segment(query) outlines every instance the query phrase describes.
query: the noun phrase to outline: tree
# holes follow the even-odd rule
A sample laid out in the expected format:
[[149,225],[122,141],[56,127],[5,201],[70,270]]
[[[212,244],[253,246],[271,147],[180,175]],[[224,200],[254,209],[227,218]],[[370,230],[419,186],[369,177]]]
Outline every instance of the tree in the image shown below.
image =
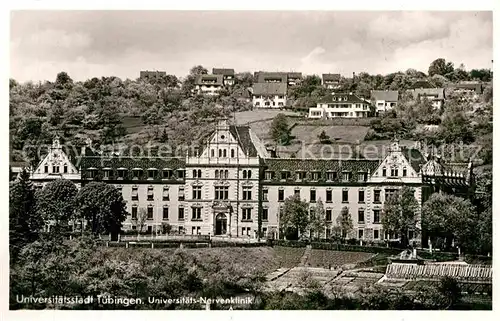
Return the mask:
[[445,115],[441,125],[440,136],[446,143],[462,142],[466,144],[470,143],[474,141],[474,135],[472,132],[470,122],[466,117],[463,112],[455,112],[451,111]]
[[290,132],[287,119],[285,115],[280,113],[273,120],[270,130],[270,134],[273,140],[278,143],[281,144],[285,145],[289,143],[290,139]]
[[309,204],[301,200],[299,195],[292,195],[285,200],[284,205],[280,213],[280,228],[287,237],[288,238],[296,238],[305,233],[307,229],[309,222]]
[[323,130],[318,137],[321,143],[323,144],[327,144],[331,143],[330,138],[331,137],[327,135],[324,130]]
[[36,240],[43,226],[43,220],[36,211],[36,206],[35,189],[29,179],[29,174],[24,168],[18,179],[11,185],[9,191],[9,244],[11,259],[14,263],[19,252],[23,246]]
[[122,223],[126,218],[125,203],[121,194],[114,186],[100,182],[92,182],[81,188],[76,197],[76,205],[79,210],[80,218],[87,220],[89,226],[93,234],[97,235],[101,233],[110,233],[115,236],[121,231]]
[[452,62],[448,62],[443,58],[439,58],[435,60],[430,64],[428,71],[429,76],[438,75],[446,76],[449,74],[453,73],[454,69],[453,64]]
[[408,234],[410,230],[416,231],[418,220],[418,212],[419,206],[417,200],[415,199],[413,187],[404,186],[387,200],[384,205],[382,221],[383,227],[385,231],[398,233],[400,237],[400,241],[403,247],[408,246]]
[[348,207],[344,206],[341,211],[340,215],[337,218],[336,222],[338,227],[339,227],[340,233],[342,238],[346,239],[349,234],[353,229],[353,224],[351,216]]
[[319,87],[321,86],[321,79],[319,76],[315,75],[309,75],[304,78],[300,83],[291,89],[290,97],[291,96],[297,98],[310,97],[315,90]]
[[58,179],[47,184],[43,189],[36,193],[37,209],[40,216],[48,223],[54,223],[56,229],[65,225],[72,219],[74,224],[75,214],[74,216],[75,208],[75,198],[78,191],[74,183],[68,180],[62,179]]
[[138,227],[138,234],[142,233],[143,230],[145,226],[145,223],[147,219],[147,213],[146,209],[142,208],[141,208],[138,213],[137,220],[136,218],[136,223]]
[[308,227],[310,238],[314,238],[319,239],[322,234],[323,234],[325,226],[325,210],[324,205],[321,199],[318,199],[316,206],[311,209]]

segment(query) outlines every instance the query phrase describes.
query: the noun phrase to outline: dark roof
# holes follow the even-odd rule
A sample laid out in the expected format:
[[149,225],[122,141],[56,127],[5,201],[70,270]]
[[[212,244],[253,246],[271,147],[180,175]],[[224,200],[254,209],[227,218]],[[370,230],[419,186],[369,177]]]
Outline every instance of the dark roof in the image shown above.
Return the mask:
[[244,153],[250,157],[257,157],[257,150],[251,138],[250,133],[250,126],[237,126],[231,125],[229,128],[230,133],[237,139],[240,146],[243,149]]
[[164,71],[140,71],[140,78],[155,77],[166,76],[166,72]]
[[323,81],[340,81],[341,77],[341,75],[339,74],[333,74],[329,73],[327,74],[323,74],[322,77]]
[[444,100],[444,88],[420,88],[412,90],[412,94],[414,98],[415,99],[416,99],[420,96],[437,96],[436,100]]
[[131,170],[134,168],[139,168],[146,170],[149,168],[154,168],[161,170],[164,168],[174,169],[185,168],[185,163],[184,159],[178,158],[143,157],[114,157],[86,156],[81,159],[81,166],[82,170],[90,168],[110,168],[114,170],[120,168],[124,168]]
[[378,100],[391,101],[398,101],[399,92],[397,91],[383,90],[373,90],[372,89],[371,94],[372,99]]
[[195,84],[198,85],[202,85],[207,83],[203,82],[204,80],[208,80],[212,81],[215,80],[215,83],[210,83],[213,85],[223,85],[223,75],[210,75],[205,74],[201,75],[197,75],[195,80]]
[[234,76],[235,72],[234,69],[217,68],[213,68],[212,73],[212,74],[217,75],[223,75],[227,76],[229,75]]
[[17,161],[10,161],[9,164],[9,166],[14,167],[20,167],[22,168],[30,166],[29,162]]
[[324,181],[325,177],[325,173],[331,171],[340,173],[344,171],[352,172],[351,181],[355,182],[359,180],[355,174],[358,172],[369,172],[371,173],[376,170],[380,163],[380,160],[353,160],[331,159],[294,159],[290,158],[286,159],[274,158],[270,158],[265,160],[265,164],[266,170],[277,172],[286,171],[292,172],[299,171],[305,171],[307,172],[318,171],[323,173],[322,178]]
[[402,153],[407,160],[415,171],[418,173],[420,171],[420,167],[424,164],[425,164],[426,160],[425,158],[422,154],[418,149],[412,148],[402,147],[401,150]]
[[256,72],[257,79],[256,83],[265,83],[270,80],[278,80],[281,82],[286,83],[288,77],[287,73],[281,72],[265,72],[259,71],[261,72]]
[[287,91],[287,84],[285,83],[255,83],[253,86],[253,94],[256,95],[286,95]]
[[473,82],[469,83],[465,83],[451,84],[447,87],[449,88],[457,90],[461,89],[472,90],[479,94],[482,93],[482,84],[477,82]]
[[289,72],[288,74],[287,72],[287,77],[290,78],[302,78],[302,73],[300,72]]
[[[326,97],[321,100],[320,103],[337,103],[341,104],[346,103],[366,103],[366,104],[370,103],[353,94],[335,94]],[[337,97],[341,97],[342,100],[339,101]],[[345,101],[344,98],[348,98]]]

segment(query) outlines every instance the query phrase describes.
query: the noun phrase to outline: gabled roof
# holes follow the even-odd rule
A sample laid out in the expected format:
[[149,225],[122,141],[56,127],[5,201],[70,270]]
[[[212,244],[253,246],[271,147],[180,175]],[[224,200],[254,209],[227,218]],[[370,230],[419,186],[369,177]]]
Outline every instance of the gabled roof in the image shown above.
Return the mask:
[[328,74],[323,74],[322,77],[323,81],[340,81],[341,77],[341,75],[340,74],[336,74],[326,73]]
[[448,87],[448,88],[457,90],[461,89],[474,90],[475,92],[480,94],[482,91],[482,84],[478,82],[469,82],[471,83],[466,83],[450,84]]
[[297,79],[295,78],[302,78],[302,73],[300,72],[291,72],[287,73],[287,77],[290,79],[291,78]]
[[244,153],[250,157],[257,157],[257,150],[252,140],[250,133],[250,126],[237,126],[231,125],[229,128],[230,133],[232,134],[234,138],[238,140],[238,144],[242,149]]
[[399,93],[398,91],[382,90],[373,90],[372,89],[371,94],[372,99],[376,100],[393,101],[398,101]]
[[418,173],[420,171],[420,167],[424,164],[425,164],[426,160],[425,158],[419,150],[414,148],[401,147],[401,152],[410,164],[414,170]]
[[278,80],[281,82],[286,83],[288,77],[287,73],[281,72],[264,72],[260,71],[255,73],[257,79],[256,83],[266,83],[266,81],[273,80]]
[[415,100],[416,99],[420,96],[437,96],[436,100],[444,100],[444,88],[418,88],[420,89],[415,89],[411,92]]
[[215,80],[215,83],[212,83],[212,85],[223,85],[223,75],[210,75],[205,74],[201,75],[197,75],[195,80],[195,84],[198,85],[202,85],[207,83],[203,82],[204,80],[208,80],[212,81]]
[[185,167],[185,160],[181,158],[139,157],[114,157],[88,156],[81,159],[81,169],[83,170],[91,168],[110,168],[114,170],[120,168],[124,168],[131,170],[134,168],[139,168],[146,170],[149,168],[155,168],[159,170],[166,168],[172,169],[173,170]]
[[253,86],[253,94],[256,95],[286,95],[287,91],[287,84],[285,83],[255,83]]
[[[321,99],[320,103],[326,103],[330,104],[331,103],[336,104],[357,103],[363,103],[367,104],[370,103],[353,94],[334,94]],[[338,100],[340,96],[341,100]]]
[[212,70],[212,74],[215,75],[217,75],[234,76],[235,72],[234,69],[217,68],[213,68]]

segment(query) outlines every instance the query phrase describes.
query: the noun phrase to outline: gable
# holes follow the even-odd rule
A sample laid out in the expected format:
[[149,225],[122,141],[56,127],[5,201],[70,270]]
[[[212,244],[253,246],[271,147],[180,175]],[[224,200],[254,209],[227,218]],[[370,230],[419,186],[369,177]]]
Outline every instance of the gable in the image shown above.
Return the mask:
[[[372,177],[376,179],[378,178],[383,181],[388,180],[396,180],[400,181],[413,178],[419,177],[420,168],[420,164],[419,160],[415,159],[416,154],[421,155],[418,151],[411,149],[401,148],[397,141],[391,144],[389,153],[388,154],[373,173]],[[413,151],[414,156],[408,151]]]
[[48,154],[44,157],[35,170],[33,174],[38,176],[42,175],[49,176],[57,175],[62,177],[74,175],[79,173],[79,172],[75,165],[71,162],[69,157],[63,150],[62,148],[53,145],[49,150]]

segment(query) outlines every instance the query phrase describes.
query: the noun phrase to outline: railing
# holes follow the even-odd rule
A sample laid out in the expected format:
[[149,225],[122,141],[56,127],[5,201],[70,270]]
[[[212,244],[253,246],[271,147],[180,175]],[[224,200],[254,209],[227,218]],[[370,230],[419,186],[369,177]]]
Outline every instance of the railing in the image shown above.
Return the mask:
[[485,265],[468,265],[446,264],[433,264],[421,265],[411,264],[393,263],[387,266],[386,275],[388,278],[401,279],[438,279],[444,277],[450,277],[465,281],[492,283],[492,267]]

